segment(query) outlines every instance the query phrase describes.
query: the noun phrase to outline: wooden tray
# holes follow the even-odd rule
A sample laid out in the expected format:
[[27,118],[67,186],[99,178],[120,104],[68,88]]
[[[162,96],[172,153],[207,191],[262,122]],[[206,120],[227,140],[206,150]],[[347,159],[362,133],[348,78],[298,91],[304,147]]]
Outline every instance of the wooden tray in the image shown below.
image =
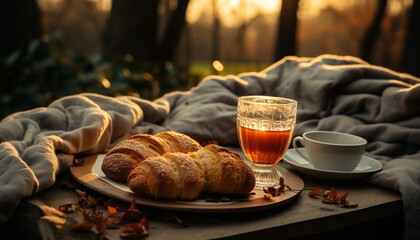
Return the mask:
[[97,155],[92,155],[85,158],[84,165],[82,166],[72,166],[70,169],[71,173],[76,180],[83,185],[106,196],[120,200],[131,202],[134,197],[137,204],[150,207],[158,208],[166,210],[205,213],[239,213],[259,211],[280,206],[290,202],[297,197],[304,187],[304,183],[302,179],[287,169],[277,166],[277,168],[285,180],[285,184],[289,185],[294,190],[290,191],[286,191],[279,196],[269,200],[260,197],[264,194],[262,190],[253,189],[255,196],[251,196],[250,201],[232,202],[227,203],[223,202],[213,203],[205,202],[204,200],[184,201],[173,201],[157,200],[138,197],[133,193],[122,190],[102,180],[96,174],[92,173],[92,167],[97,159]]

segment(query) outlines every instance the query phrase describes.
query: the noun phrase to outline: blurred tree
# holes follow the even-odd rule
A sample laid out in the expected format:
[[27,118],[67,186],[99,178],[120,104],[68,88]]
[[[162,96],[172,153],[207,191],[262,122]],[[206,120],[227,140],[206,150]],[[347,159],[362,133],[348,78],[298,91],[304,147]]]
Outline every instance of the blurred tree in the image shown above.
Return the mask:
[[296,49],[296,42],[297,20],[297,16],[298,6],[299,0],[282,0],[281,9],[279,20],[276,45],[275,48],[275,52],[274,61],[279,60],[288,55],[295,55],[297,50]]
[[[211,55],[211,59],[210,59],[212,63],[217,60],[220,60],[220,44],[221,36],[220,32],[221,28],[221,24],[219,10],[220,12],[218,1],[216,0],[211,0],[212,10],[213,19],[212,32],[212,36]],[[212,68],[214,74],[218,73],[217,72],[215,68]]]
[[373,20],[371,24],[367,30],[361,42],[360,49],[360,55],[363,60],[370,62],[372,59],[372,55],[375,43],[376,43],[378,38],[380,34],[381,24],[382,20],[384,17],[387,4],[387,0],[379,0],[377,6],[377,7],[376,13]]
[[40,37],[42,33],[40,22],[40,12],[36,0],[15,0],[11,1],[3,1],[0,10],[0,56],[6,56],[19,49],[23,50],[26,49],[30,41]]
[[157,59],[166,61],[167,60],[173,61],[174,55],[177,47],[178,47],[182,31],[186,24],[185,15],[186,17],[186,11],[190,0],[178,0],[176,9],[172,13],[169,17],[167,27],[163,37],[162,41],[158,43],[157,52]]
[[103,51],[104,41],[103,37],[106,25],[106,21],[109,17],[109,13],[99,7],[99,1],[85,0],[58,0],[53,1],[49,0],[37,0],[37,2],[41,11],[41,23],[44,34],[50,34],[58,31],[62,31],[62,36],[60,39],[65,46],[73,50],[75,50],[87,56],[94,56],[101,53]]
[[178,0],[170,16],[166,19],[167,23],[163,35],[163,39],[158,42],[157,39],[158,23],[159,17],[158,12],[159,0],[148,1],[126,0],[124,1],[113,1],[107,36],[107,45],[108,51],[112,54],[130,54],[139,60],[155,60],[160,61],[173,60],[175,50],[178,45],[180,36],[185,23],[185,15],[189,0]]
[[112,54],[130,54],[140,60],[149,60],[154,58],[157,28],[157,14],[158,0],[147,1],[129,0],[125,0],[123,1],[112,1],[112,6],[107,33],[107,49]]
[[[230,58],[235,59],[239,59],[243,60],[247,59],[247,57],[249,50],[246,45],[247,41],[247,34],[249,30],[255,22],[263,17],[263,13],[259,10],[261,9],[254,8],[256,12],[254,16],[250,16],[249,14],[238,14],[238,28],[236,33],[233,37],[232,41],[229,46],[227,50],[227,54]],[[248,3],[243,0],[241,0],[239,4],[239,9],[245,9]],[[268,33],[263,31],[264,39]]]
[[420,39],[420,28],[419,30],[420,22],[420,1],[415,0],[410,11],[410,18],[407,30],[407,34],[406,38],[405,47],[401,64],[401,70],[405,71],[418,77],[420,77],[420,70],[418,62],[420,58],[420,45],[419,47]]

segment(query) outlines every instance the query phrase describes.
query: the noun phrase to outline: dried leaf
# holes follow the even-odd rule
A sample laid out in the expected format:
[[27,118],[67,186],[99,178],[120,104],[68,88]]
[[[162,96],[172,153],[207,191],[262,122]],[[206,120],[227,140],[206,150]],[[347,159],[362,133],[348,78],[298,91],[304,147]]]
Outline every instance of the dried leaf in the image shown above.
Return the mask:
[[273,196],[270,194],[265,194],[264,197],[264,199],[268,200],[273,199]]
[[277,189],[271,186],[271,187],[266,188],[268,189],[263,188],[265,193],[270,194],[272,196],[276,196],[277,194]]
[[358,204],[357,203],[353,203],[347,200],[344,200],[344,202],[343,207],[354,208],[358,207]]
[[128,209],[130,210],[126,210],[128,211],[124,213],[123,218],[124,219],[133,221],[137,221],[141,219],[144,215],[143,214],[140,210],[136,209]]
[[97,237],[99,239],[103,239],[104,235],[105,235],[105,231],[107,227],[107,219],[103,217],[102,212],[96,219],[96,224],[95,224],[97,232],[98,232]]
[[106,220],[105,225],[106,223],[106,228],[119,228],[111,225],[115,224],[119,224],[121,221],[122,217],[118,220],[116,221],[114,217],[109,216],[105,218]]
[[129,210],[132,209],[137,209],[135,198],[133,198],[131,202]]
[[116,208],[109,205],[108,204],[107,209],[109,214],[112,215],[117,213],[118,212]]
[[310,197],[322,195],[325,197],[322,201],[322,203],[332,204],[336,204],[341,207],[345,207],[352,208],[358,207],[358,203],[353,203],[347,200],[346,199],[348,195],[348,192],[338,193],[337,192],[335,188],[331,188],[331,189],[326,191],[322,191],[318,189],[314,189],[310,192],[308,194]]
[[79,195],[75,194],[75,204],[74,202],[75,206],[75,210],[77,211],[81,208],[80,207],[78,199],[78,196]]
[[[111,206],[112,201],[106,201],[101,198],[95,198],[87,194],[83,191],[75,189],[75,203],[65,203],[59,207],[62,212],[56,211],[64,215],[63,211],[69,211],[74,204],[75,210],[81,212],[84,222],[73,225],[69,230],[76,231],[85,231],[91,229],[94,224],[98,233],[97,238],[100,239],[104,239],[105,231],[114,224],[120,224],[123,218],[136,221],[138,222],[126,227],[121,237],[126,239],[131,238],[136,238],[148,235],[149,233],[149,224],[143,212],[138,209],[134,198],[132,201],[129,210],[123,210],[125,207]],[[90,207],[100,204],[107,207],[108,211],[108,215],[105,218],[103,213],[94,209],[87,210],[88,202]]]
[[90,195],[89,195],[87,199],[90,205],[92,206],[96,206],[97,204],[97,200]]
[[187,225],[178,217],[177,217],[174,213],[173,218],[177,224],[185,226]]
[[71,231],[85,231],[90,230],[93,226],[93,224],[89,222],[81,222],[83,223],[78,223],[74,225],[71,227],[70,228]]
[[329,196],[328,194],[328,199],[333,200],[331,201],[335,201],[337,194],[336,190],[335,188],[331,188],[330,191]]
[[159,219],[163,221],[166,221],[175,223],[182,226],[188,226],[183,221],[172,212],[161,212],[159,215]]
[[115,224],[119,224],[122,220],[125,214],[125,212],[119,212],[116,208],[109,205],[107,207],[109,214],[108,220],[113,223]]
[[123,239],[132,239],[137,238],[143,236],[145,236],[149,234],[148,229],[148,223],[147,218],[144,217],[137,223],[130,224],[126,226],[127,227],[122,230],[122,234],[119,236]]
[[90,219],[88,214],[84,206],[82,208],[82,216],[85,222],[89,221],[89,219]]
[[335,202],[335,200],[332,200],[328,198],[327,199],[323,199],[322,202],[323,203],[334,204]]
[[86,210],[84,206],[83,206],[81,211],[82,213],[83,218],[85,222],[95,222],[97,218],[101,216],[102,214],[102,213],[98,211],[92,210],[88,212]]
[[279,181],[279,185],[282,186],[284,186],[284,178],[282,177],[280,177]]
[[289,189],[287,190],[292,190],[290,186],[286,185],[284,180],[281,176],[279,180],[279,185],[280,185],[277,189],[273,186],[271,186],[267,188],[263,188],[264,193],[268,193],[263,197],[266,199],[271,199],[274,197],[278,196],[285,191],[285,188]]
[[345,193],[338,193],[336,197],[336,202],[339,204],[343,204],[346,199],[346,198],[348,194],[348,192],[343,192]]
[[64,204],[59,206],[59,210],[62,212],[69,213],[67,212],[71,212],[73,211],[72,207],[73,203],[69,202],[68,202]]
[[323,191],[319,189],[315,189],[311,190],[308,194],[308,196],[312,197],[315,196],[320,196],[324,194],[324,191]]
[[82,206],[86,206],[88,202],[87,198],[87,194],[84,192],[77,189],[75,189],[76,192],[75,201],[77,209],[77,210]]
[[140,223],[146,228],[147,232],[149,228],[149,223],[147,218],[145,217],[143,217],[140,221]]
[[123,217],[124,219],[134,221],[138,221],[144,217],[144,215],[141,211],[137,209],[135,200],[133,197],[130,208],[126,211]]
[[86,192],[82,191],[78,189],[75,189],[75,190],[79,197],[86,199],[87,197],[87,196]]

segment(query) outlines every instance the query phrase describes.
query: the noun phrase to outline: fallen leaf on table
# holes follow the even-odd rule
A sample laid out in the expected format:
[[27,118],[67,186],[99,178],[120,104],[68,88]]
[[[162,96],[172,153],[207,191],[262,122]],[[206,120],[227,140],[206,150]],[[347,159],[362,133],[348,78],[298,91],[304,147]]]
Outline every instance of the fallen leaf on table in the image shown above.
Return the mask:
[[108,217],[111,222],[115,224],[119,224],[122,220],[125,214],[125,212],[119,211],[115,207],[108,205],[107,207],[109,215]]
[[134,221],[138,221],[142,219],[144,216],[143,212],[141,212],[138,208],[137,210],[135,199],[133,198],[129,209],[126,211],[123,217],[123,219]]
[[73,205],[73,203],[69,202],[66,203],[59,206],[59,211],[64,212],[62,213],[66,213],[73,212],[74,211],[72,207]]
[[312,197],[313,196],[319,196],[323,195],[325,191],[323,191],[318,189],[314,189],[308,193],[308,196]]
[[126,226],[127,227],[123,229],[121,235],[119,236],[123,239],[133,239],[149,235],[148,229],[149,227],[148,221],[146,217],[144,217],[137,223],[133,223]]
[[97,237],[99,239],[103,239],[107,226],[107,217],[104,218],[102,213],[100,213],[96,219],[96,223],[95,224],[97,232],[98,232]]
[[358,203],[353,203],[347,200],[346,199],[349,193],[348,192],[338,193],[337,192],[335,188],[331,188],[330,190],[324,191],[318,189],[314,189],[309,192],[307,196],[314,197],[319,196],[323,196],[324,198],[321,203],[334,204],[335,204],[341,207],[345,207],[352,208],[358,207]]
[[286,190],[292,190],[290,186],[286,185],[283,177],[280,177],[279,180],[279,187],[277,188],[273,186],[271,186],[267,188],[264,187],[263,190],[266,194],[264,195],[264,199],[268,199],[266,200],[272,199],[277,196],[278,196]]
[[[105,235],[106,229],[111,228],[119,227],[123,219],[136,223],[129,224],[124,228],[120,238],[133,239],[149,235],[149,223],[144,213],[138,209],[134,197],[129,208],[116,204],[115,205],[111,199],[105,200],[99,196],[100,197],[95,197],[85,192],[75,188],[75,203],[68,202],[59,206],[58,210],[54,208],[55,211],[62,215],[66,216],[65,212],[69,212],[74,211],[82,214],[83,222],[75,224],[69,228],[72,231],[88,231],[95,225],[97,233],[97,239],[103,239]],[[96,210],[96,207],[101,207],[101,206],[106,208],[106,210]]]

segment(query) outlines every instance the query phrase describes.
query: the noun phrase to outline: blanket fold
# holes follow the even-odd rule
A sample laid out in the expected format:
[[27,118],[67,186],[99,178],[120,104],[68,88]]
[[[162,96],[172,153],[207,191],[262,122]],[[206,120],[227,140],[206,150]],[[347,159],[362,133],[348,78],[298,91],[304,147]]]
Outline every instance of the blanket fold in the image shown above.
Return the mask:
[[210,76],[206,78],[197,86],[186,92],[174,92],[152,102],[142,99],[125,96],[113,98],[94,94],[80,94],[59,99],[47,107],[13,114],[3,120],[0,124],[0,224],[4,223],[22,198],[49,187],[54,183],[57,174],[68,169],[72,162],[72,157],[77,154],[92,154],[100,152],[133,134],[140,133],[154,134],[166,130],[173,130],[187,134],[201,142],[216,141],[221,145],[237,145],[236,123],[237,97],[247,95],[268,95],[292,98],[298,101],[297,125],[294,135],[301,135],[308,130],[332,130],[358,135],[368,140],[367,153],[382,162],[384,170],[373,175],[367,180],[374,184],[401,192],[403,198],[405,222],[407,227],[406,238],[420,238],[420,79],[412,76],[369,64],[355,57],[326,55],[314,58],[287,57],[258,73],[247,73],[227,77]]

